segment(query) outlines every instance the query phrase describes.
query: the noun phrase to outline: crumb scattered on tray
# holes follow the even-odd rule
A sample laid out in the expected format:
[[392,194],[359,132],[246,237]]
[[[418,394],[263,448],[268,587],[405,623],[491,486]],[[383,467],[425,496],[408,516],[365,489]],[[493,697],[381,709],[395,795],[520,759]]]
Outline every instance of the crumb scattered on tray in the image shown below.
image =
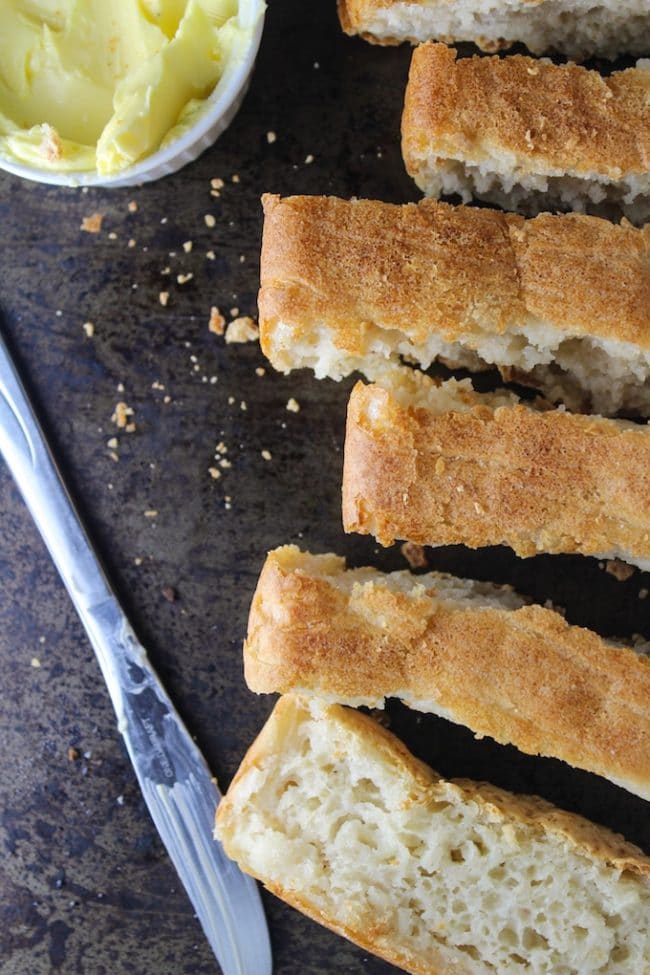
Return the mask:
[[266,373],[266,371],[264,367],[257,367],[255,370],[255,374],[259,377],[263,377]]
[[88,321],[83,323],[82,327],[84,332],[88,338],[92,338],[95,333],[95,327],[94,323]]
[[160,291],[159,294],[159,301],[162,306],[165,307],[168,305],[170,295],[168,291]]
[[638,597],[641,600],[646,599],[648,596],[649,591],[648,589],[644,587],[639,590]]
[[213,466],[208,469],[209,475],[210,473],[211,478],[216,480],[221,477],[221,471],[216,467]]
[[80,227],[82,231],[95,234],[100,233],[104,216],[100,213],[97,212],[89,216],[83,218]]
[[170,586],[164,586],[161,591],[161,593],[164,599],[169,602],[175,602],[177,598],[177,594],[174,588]]
[[193,242],[192,240],[188,240],[184,242],[182,246],[185,253],[189,253],[192,251],[193,247]]
[[128,204],[128,211],[132,213],[138,211],[138,204],[135,200],[131,200]]
[[275,131],[270,130],[272,131],[267,131],[266,135],[267,141],[268,144],[272,144],[276,141],[277,137]]
[[208,325],[209,331],[217,335],[223,335],[225,328],[225,320],[218,307],[212,305]]
[[212,261],[216,260],[216,256],[213,250],[208,250],[206,253],[206,258]]
[[240,175],[236,173],[234,174],[233,174],[231,178],[232,182],[236,184],[240,183]]
[[181,273],[177,275],[176,280],[179,285],[183,285],[192,280],[194,276],[192,272],[188,272],[186,273]]
[[41,668],[41,662],[39,658],[37,657],[32,657],[30,663],[32,667],[36,669]]
[[[135,424],[129,421],[129,418],[134,416],[134,410],[124,402],[122,400],[116,404],[114,412],[110,419],[120,429],[124,429],[128,432],[133,432],[135,429]],[[127,429],[131,426],[131,430]]]
[[214,215],[210,213],[204,214],[204,219],[205,225],[209,228],[214,228],[216,224],[216,219]]
[[266,449],[262,449],[261,454],[262,458],[266,461],[271,461],[272,459],[272,455],[270,451]]
[[406,542],[399,548],[402,554],[409,564],[411,568],[424,568],[428,567],[428,563],[424,549],[421,545],[411,542]]
[[298,413],[300,410],[300,405],[295,398],[291,397],[286,404],[286,410],[293,413]]
[[158,515],[158,511],[154,509],[148,509],[144,511],[144,517],[147,518],[152,519],[157,517]]
[[314,162],[314,157],[310,152],[305,158],[305,164],[309,165],[310,164]]
[[245,316],[234,319],[228,324],[225,335],[225,340],[227,344],[236,343],[244,343],[259,340],[259,331],[258,327],[251,317]]
[[620,560],[615,559],[613,560],[606,560],[605,565],[605,571],[619,581],[625,581],[631,577],[635,571],[634,567]]
[[67,750],[67,757],[68,761],[73,762],[78,760],[80,756],[79,751],[73,747],[69,747]]

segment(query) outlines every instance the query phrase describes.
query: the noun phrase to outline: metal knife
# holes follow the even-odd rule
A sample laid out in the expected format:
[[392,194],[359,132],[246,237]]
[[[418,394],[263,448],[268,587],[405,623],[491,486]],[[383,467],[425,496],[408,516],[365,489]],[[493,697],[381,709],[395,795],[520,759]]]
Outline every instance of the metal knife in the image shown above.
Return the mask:
[[64,484],[5,343],[0,334],[0,451],[46,544],[93,646],[118,718],[118,728],[123,737],[149,811],[225,975],[271,975],[272,963],[268,931],[257,887],[227,856],[212,835],[214,814],[221,796],[208,768],[148,660],[146,652],[137,639],[100,564]]

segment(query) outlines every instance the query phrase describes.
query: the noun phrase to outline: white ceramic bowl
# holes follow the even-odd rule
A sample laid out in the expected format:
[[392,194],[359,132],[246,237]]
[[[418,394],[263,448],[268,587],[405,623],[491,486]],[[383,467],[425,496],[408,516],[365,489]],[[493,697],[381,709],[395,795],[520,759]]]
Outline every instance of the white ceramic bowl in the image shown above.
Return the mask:
[[[206,105],[195,124],[175,141],[112,176],[100,175],[96,171],[76,172],[55,172],[24,165],[0,154],[0,169],[24,178],[44,183],[69,186],[128,187],[159,179],[176,171],[193,161],[215,141],[230,124],[240,107],[248,88],[261,40],[265,15],[264,11],[259,17],[244,55],[238,65],[231,71],[226,71],[206,101]],[[250,0],[240,0],[240,7],[243,13],[254,6]]]

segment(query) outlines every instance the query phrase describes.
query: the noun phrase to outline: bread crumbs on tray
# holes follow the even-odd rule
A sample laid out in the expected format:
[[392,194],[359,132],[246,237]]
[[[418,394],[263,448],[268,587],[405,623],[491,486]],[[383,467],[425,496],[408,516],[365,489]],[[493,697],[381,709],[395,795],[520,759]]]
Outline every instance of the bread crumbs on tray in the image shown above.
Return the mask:
[[85,334],[88,338],[92,338],[95,333],[95,327],[94,323],[88,321],[83,323],[82,327]]
[[286,410],[293,413],[298,413],[300,410],[300,405],[295,398],[291,397],[286,404]]
[[411,568],[424,568],[428,567],[428,563],[424,549],[421,545],[411,542],[405,542],[400,548],[401,553],[409,564]]
[[161,291],[158,296],[161,306],[166,307],[168,304],[170,296],[168,291]]
[[133,432],[136,424],[128,419],[134,416],[134,410],[123,401],[119,401],[116,405],[110,420],[120,429],[124,429],[128,432]]
[[32,657],[30,663],[31,667],[36,669],[41,668],[41,662],[39,658],[37,657]]
[[153,519],[157,517],[158,515],[158,511],[154,509],[148,509],[144,511],[144,517],[149,519]]
[[227,344],[238,343],[245,343],[259,340],[259,330],[257,324],[249,316],[243,316],[232,320],[228,325],[225,334],[225,340]]
[[262,377],[266,375],[266,371],[264,367],[258,367],[255,369],[255,373],[258,377]]
[[211,478],[216,480],[221,477],[221,471],[217,467],[211,466],[213,467],[208,468],[208,472]]
[[103,219],[103,214],[97,212],[95,213],[83,218],[80,227],[81,230],[89,233],[97,234],[101,231]]
[[268,144],[272,144],[276,142],[277,136],[276,132],[271,130],[272,131],[267,131],[266,136],[267,142]]
[[128,204],[128,210],[131,214],[138,211],[138,204],[135,200],[131,200]]
[[214,228],[216,224],[216,219],[214,215],[210,213],[206,213],[204,216],[204,221],[205,225],[209,228]]
[[219,336],[224,334],[225,326],[225,319],[217,306],[211,306],[210,315],[208,326],[209,331]]
[[191,252],[193,248],[193,242],[192,240],[188,240],[184,242],[183,242],[182,246],[185,253],[191,253]]
[[266,449],[262,449],[261,454],[262,458],[266,461],[271,461],[272,459],[272,455],[270,451]]
[[192,272],[188,272],[186,273],[181,273],[177,275],[176,280],[179,285],[183,285],[192,280],[194,276]]
[[612,560],[606,560],[604,568],[606,573],[611,575],[620,582],[625,581],[631,577],[636,571],[634,567],[624,562],[617,559]]

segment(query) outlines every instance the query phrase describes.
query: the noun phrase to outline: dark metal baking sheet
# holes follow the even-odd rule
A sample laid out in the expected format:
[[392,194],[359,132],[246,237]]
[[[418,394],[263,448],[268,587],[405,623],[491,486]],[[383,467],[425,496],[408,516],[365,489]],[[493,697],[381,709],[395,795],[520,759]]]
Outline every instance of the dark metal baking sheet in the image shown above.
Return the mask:
[[[273,704],[250,694],[242,683],[241,646],[249,601],[266,549],[288,541],[384,568],[406,567],[398,548],[381,550],[370,540],[342,535],[339,499],[345,402],[351,383],[316,382],[310,375],[273,375],[255,344],[227,346],[206,328],[211,305],[255,314],[262,191],[359,195],[398,202],[417,199],[417,191],[402,169],[398,140],[400,109],[410,50],[376,48],[341,35],[332,0],[302,4],[273,0],[253,85],[240,113],[228,132],[195,164],[172,177],[136,190],[86,192],[49,188],[0,175],[0,305],[3,323],[22,362],[62,462],[151,657],[224,787]],[[3,975],[123,975],[145,972],[197,975],[218,970],[141,802],[92,653],[45,552],[4,468],[0,467],[0,839],[0,970]],[[446,775],[484,778],[517,791],[534,792],[618,830],[650,852],[650,826],[645,803],[595,777],[474,738],[464,729],[392,706],[392,725],[414,751]],[[525,594],[566,607],[568,619],[608,634],[650,633],[650,601],[638,598],[650,580],[639,573],[620,583],[590,559],[541,557],[523,562],[504,549],[470,552],[459,548],[430,553],[431,567],[512,584]],[[266,895],[277,975],[381,974],[393,970]],[[118,463],[111,459],[106,443],[116,432],[110,418],[119,399],[135,410],[136,432],[119,435]],[[208,474],[218,441],[226,443],[232,467],[217,481]],[[96,236],[79,231],[82,217],[103,212],[103,230]],[[219,198],[210,195],[212,177],[226,181]],[[174,275],[189,270],[195,278],[179,287]],[[290,396],[301,404],[297,415],[285,409]],[[95,337],[85,337],[83,322],[94,322]],[[170,290],[169,307],[159,305],[161,290]],[[212,231],[203,222],[206,212],[217,217]]]

